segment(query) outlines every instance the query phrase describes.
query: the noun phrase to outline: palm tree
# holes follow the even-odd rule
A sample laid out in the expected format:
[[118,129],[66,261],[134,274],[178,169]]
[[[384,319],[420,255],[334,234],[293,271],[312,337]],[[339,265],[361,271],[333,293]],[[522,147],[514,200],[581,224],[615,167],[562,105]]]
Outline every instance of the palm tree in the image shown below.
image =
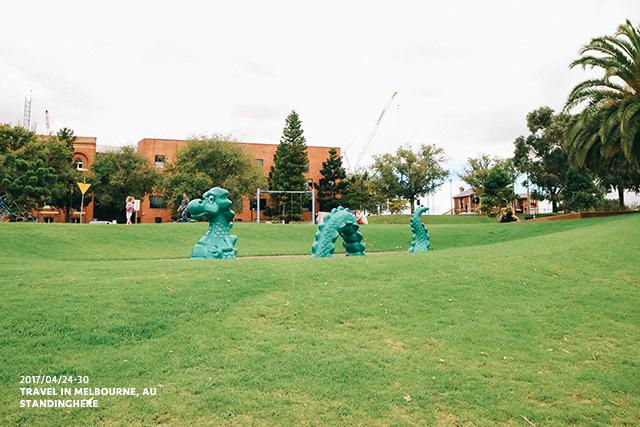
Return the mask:
[[628,166],[635,172],[640,172],[640,27],[634,27],[628,19],[625,24],[619,26],[615,35],[595,38],[580,51],[582,57],[574,61],[570,67],[597,68],[604,70],[604,76],[600,78],[590,79],[578,84],[572,91],[565,106],[565,112],[585,102],[586,106],[581,113],[574,117],[567,135],[567,148],[573,162],[579,167],[596,165],[600,168],[609,168],[621,165],[620,156],[626,158]]

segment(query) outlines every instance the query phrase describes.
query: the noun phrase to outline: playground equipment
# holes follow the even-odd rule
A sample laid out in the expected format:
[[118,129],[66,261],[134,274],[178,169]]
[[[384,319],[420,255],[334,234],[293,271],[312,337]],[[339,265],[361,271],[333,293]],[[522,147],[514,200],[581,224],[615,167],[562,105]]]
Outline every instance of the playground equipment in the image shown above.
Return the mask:
[[407,251],[408,253],[429,251],[430,243],[429,241],[430,237],[426,228],[422,222],[421,217],[422,213],[428,210],[428,207],[420,207],[415,211],[410,220],[412,232],[413,232],[412,241],[410,249]]
[[315,218],[316,214],[315,207],[316,204],[315,200],[315,191],[311,190],[309,191],[274,191],[260,190],[260,188],[257,188],[256,198],[257,202],[257,207],[256,205],[257,213],[257,218],[256,222],[259,223],[261,218],[260,213],[260,195],[263,194],[275,193],[280,194],[312,194],[312,224],[315,224]]
[[34,218],[28,213],[22,210],[15,201],[10,203],[7,199],[9,195],[5,194],[0,197],[0,222],[4,221],[5,217],[14,218],[16,222],[28,221],[31,222],[38,222],[38,220]]
[[228,191],[218,187],[214,187],[203,194],[203,199],[195,199],[190,202],[187,209],[193,219],[199,220],[201,218],[207,219],[209,223],[209,228],[206,234],[195,246],[193,250],[191,259],[235,259],[237,251],[234,247],[238,236],[230,235],[230,231],[233,225],[232,222],[235,216],[235,212],[231,209],[232,203],[228,198]]
[[347,252],[347,256],[351,256],[366,255],[363,240],[356,217],[349,210],[342,207],[338,207],[333,209],[330,214],[325,216],[323,224],[319,225],[318,230],[315,235],[314,242],[312,246],[311,258],[324,257],[332,257],[335,249],[335,243],[338,236],[342,236],[344,246]]

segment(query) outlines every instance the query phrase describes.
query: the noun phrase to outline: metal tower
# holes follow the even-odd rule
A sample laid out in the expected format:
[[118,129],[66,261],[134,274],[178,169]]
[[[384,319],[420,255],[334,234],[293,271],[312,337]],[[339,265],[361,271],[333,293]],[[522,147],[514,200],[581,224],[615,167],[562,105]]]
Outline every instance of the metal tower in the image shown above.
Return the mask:
[[30,93],[29,97],[25,97],[24,115],[23,120],[23,127],[25,130],[29,130],[30,128],[31,106],[32,104],[32,98]]

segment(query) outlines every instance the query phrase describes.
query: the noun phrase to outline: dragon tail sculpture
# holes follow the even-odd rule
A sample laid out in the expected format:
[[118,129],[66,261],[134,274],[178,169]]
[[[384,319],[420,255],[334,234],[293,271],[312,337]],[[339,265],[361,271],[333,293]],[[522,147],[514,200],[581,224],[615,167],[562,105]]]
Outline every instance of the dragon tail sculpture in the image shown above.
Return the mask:
[[343,245],[347,252],[347,256],[366,255],[363,240],[363,236],[359,229],[359,225],[356,218],[349,210],[342,207],[338,207],[333,209],[330,214],[325,216],[323,224],[319,225],[318,230],[315,235],[314,242],[312,246],[311,258],[322,257],[332,257],[335,250],[335,242],[340,235],[343,240]]
[[424,207],[420,207],[415,211],[410,220],[411,228],[413,233],[411,246],[407,253],[419,252],[428,251],[430,246],[430,242],[429,241],[430,237],[426,228],[422,222],[421,217],[422,213],[430,208]]

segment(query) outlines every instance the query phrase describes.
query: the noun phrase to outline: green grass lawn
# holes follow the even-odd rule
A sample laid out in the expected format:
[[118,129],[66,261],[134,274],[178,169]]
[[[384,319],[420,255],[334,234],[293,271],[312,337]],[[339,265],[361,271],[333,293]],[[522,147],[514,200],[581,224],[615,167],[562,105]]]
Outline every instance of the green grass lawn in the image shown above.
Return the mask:
[[[586,220],[504,224],[472,218],[458,223],[428,222],[433,251],[406,255],[412,237],[408,224],[372,224],[361,227],[370,256],[324,258],[247,258],[262,255],[309,255],[316,226],[236,223],[232,232],[238,236],[238,260],[189,261],[194,244],[206,232],[206,224],[92,225],[48,224],[0,224],[0,388],[0,426],[287,425],[407,425],[530,426],[581,426],[640,425],[640,330],[638,262],[640,255],[640,215]],[[21,387],[35,387],[19,383],[21,375],[87,376],[89,385],[48,385],[57,388],[155,388],[153,396],[97,396],[98,408],[20,408]]]

